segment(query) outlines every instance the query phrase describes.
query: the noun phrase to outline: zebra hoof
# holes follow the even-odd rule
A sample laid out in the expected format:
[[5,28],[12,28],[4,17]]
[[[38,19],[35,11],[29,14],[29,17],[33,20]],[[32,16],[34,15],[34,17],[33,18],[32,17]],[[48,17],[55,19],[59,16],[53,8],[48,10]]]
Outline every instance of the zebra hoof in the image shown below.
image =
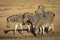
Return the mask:
[[22,34],[24,34],[20,31],[17,31]]
[[19,33],[23,34],[22,31],[24,30],[20,29],[22,30],[18,30]]
[[28,28],[27,30],[28,34],[30,32]]

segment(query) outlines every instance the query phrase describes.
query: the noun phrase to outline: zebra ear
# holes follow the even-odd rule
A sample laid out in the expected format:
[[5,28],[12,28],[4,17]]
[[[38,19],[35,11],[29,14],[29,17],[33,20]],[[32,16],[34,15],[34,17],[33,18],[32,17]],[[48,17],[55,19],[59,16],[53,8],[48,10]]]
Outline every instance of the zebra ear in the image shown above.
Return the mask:
[[52,13],[52,17],[55,17],[55,13],[54,12],[50,12]]
[[53,13],[53,17],[55,17],[55,13]]
[[48,11],[47,13],[52,15],[52,17],[55,17],[55,13],[51,11]]

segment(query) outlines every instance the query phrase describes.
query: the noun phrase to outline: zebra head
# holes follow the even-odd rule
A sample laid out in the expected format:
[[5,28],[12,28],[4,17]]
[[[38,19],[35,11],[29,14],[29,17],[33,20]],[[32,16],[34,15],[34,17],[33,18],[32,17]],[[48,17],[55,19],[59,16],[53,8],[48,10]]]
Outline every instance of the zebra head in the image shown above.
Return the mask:
[[55,13],[51,11],[48,11],[47,14],[52,17],[55,17]]
[[30,21],[31,21],[33,16],[33,14],[28,12],[25,12],[23,15],[23,22],[26,23],[28,19]]

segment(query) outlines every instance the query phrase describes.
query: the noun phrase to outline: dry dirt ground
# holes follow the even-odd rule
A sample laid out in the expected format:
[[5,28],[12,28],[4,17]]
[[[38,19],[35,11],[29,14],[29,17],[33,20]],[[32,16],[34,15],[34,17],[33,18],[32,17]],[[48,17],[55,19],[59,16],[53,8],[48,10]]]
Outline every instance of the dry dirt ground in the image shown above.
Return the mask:
[[[0,40],[60,40],[60,0],[0,0]],[[41,35],[37,37],[34,37],[31,33],[23,32],[23,35],[17,32],[16,35],[13,35],[13,32],[10,32],[7,34],[4,33],[4,30],[9,29],[14,29],[14,26],[12,26],[9,28],[6,27],[7,24],[6,19],[7,17],[12,15],[23,14],[25,12],[29,12],[34,13],[34,12],[37,8],[38,4],[39,6],[40,4],[44,5],[46,9],[47,12],[49,10],[50,12],[50,10],[54,12],[56,16],[55,16],[54,20],[55,28],[54,26],[55,32],[55,34],[53,35],[42,35],[44,36]]]

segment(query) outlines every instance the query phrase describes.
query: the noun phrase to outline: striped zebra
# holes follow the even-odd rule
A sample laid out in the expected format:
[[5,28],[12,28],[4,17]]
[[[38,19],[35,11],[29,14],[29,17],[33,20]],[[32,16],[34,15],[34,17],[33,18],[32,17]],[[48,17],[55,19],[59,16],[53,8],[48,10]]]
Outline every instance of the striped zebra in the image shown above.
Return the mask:
[[[11,23],[15,23],[14,29],[15,27],[15,31],[14,35],[16,33],[17,27],[20,27],[21,31],[23,28],[23,22],[24,24],[23,19],[23,14],[19,14],[21,15],[12,15],[8,17],[7,18],[7,27],[9,28]],[[27,22],[25,25],[27,26],[27,30],[29,26]]]
[[55,25],[53,23],[55,15],[55,13],[51,11],[47,11],[46,13],[45,8],[43,5],[39,5],[37,10],[35,10],[35,16],[36,14],[35,19],[37,19],[36,22],[37,20],[35,27],[37,28],[36,32],[37,31],[37,34],[39,34],[38,32],[40,32],[42,34],[44,34],[44,31],[47,31],[45,30],[48,26],[50,30],[51,29],[54,30],[52,26]]
[[37,27],[41,30],[39,31],[43,34],[45,34],[46,31],[48,34],[49,31],[54,32],[54,22],[53,24],[54,21],[55,13],[54,13],[50,11],[49,11],[45,13],[45,17],[44,18],[39,20],[37,24]]
[[32,26],[35,28],[34,32],[35,30],[36,34],[40,34],[38,33],[44,34],[44,33],[46,29],[44,28],[48,28],[47,32],[50,31],[54,32],[54,25],[53,20],[54,22],[55,13],[54,13],[50,11],[49,11],[45,13],[45,17],[43,17],[37,14],[27,13],[24,14],[24,17],[27,19],[24,19],[26,23],[27,20],[32,21],[30,22],[34,25]]
[[[25,14],[24,12],[24,21],[25,19],[24,23],[28,20],[33,24],[33,28],[35,32],[36,35],[37,33],[37,31],[36,31],[38,27],[37,26],[38,21],[41,19],[41,16],[37,14],[30,13],[26,12]],[[29,26],[29,28],[30,28],[30,27]]]
[[[36,36],[35,32],[34,33],[33,24],[31,23],[32,20],[31,19],[30,20],[27,20],[27,17],[25,16],[25,13],[24,14],[20,14],[20,15],[11,15],[11,16],[7,17],[7,26],[9,28],[10,27],[11,21],[12,23],[15,23],[15,26],[14,27],[15,27],[15,33],[14,34],[16,33],[17,27],[20,27],[21,30],[23,29],[23,25],[27,26],[28,32],[30,31],[33,35]],[[31,16],[30,18],[32,18]],[[29,18],[29,17],[28,17]],[[31,21],[30,20],[31,20]]]

